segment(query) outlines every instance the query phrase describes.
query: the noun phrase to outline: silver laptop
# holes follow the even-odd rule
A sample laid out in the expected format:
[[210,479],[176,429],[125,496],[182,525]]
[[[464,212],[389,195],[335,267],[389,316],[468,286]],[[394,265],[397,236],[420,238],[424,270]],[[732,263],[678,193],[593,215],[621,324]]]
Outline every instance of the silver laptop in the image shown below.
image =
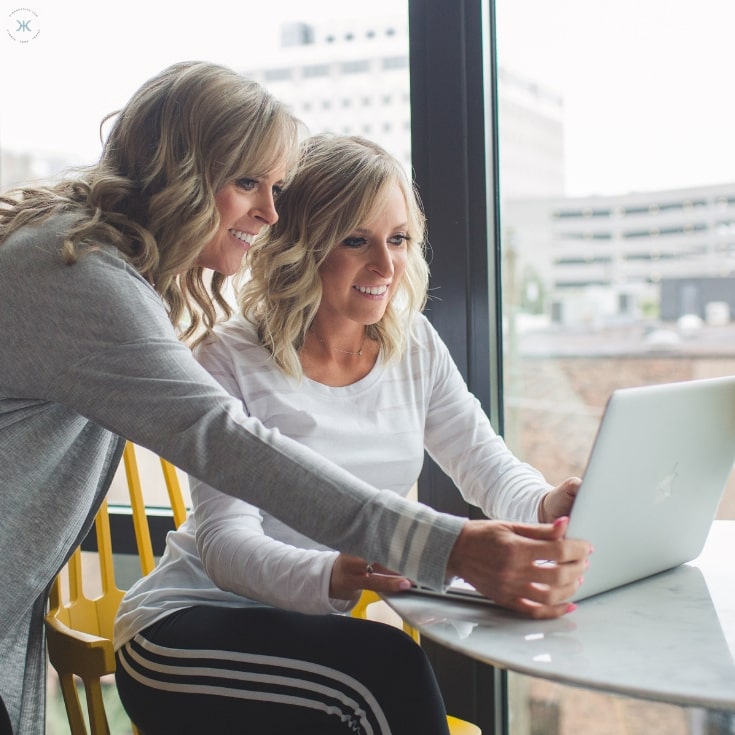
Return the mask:
[[[594,548],[583,584],[572,599],[578,601],[679,565],[698,556],[705,542],[735,460],[735,376],[620,389],[613,392],[607,403],[571,515],[567,537],[588,539]],[[466,583],[460,580],[448,590],[448,594],[466,599],[478,598],[490,603]]]
[[567,536],[587,539],[595,546],[583,584],[573,599],[579,600],[662,571],[694,559],[702,550],[735,461],[735,377],[727,377],[615,390],[608,402],[570,518]]

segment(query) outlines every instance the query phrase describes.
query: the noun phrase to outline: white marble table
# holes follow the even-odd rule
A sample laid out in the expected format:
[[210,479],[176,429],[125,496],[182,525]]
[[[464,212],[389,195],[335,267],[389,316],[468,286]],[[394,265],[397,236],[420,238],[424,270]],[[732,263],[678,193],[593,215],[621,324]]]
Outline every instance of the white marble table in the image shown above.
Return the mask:
[[715,521],[702,554],[693,562],[636,583],[578,602],[578,610],[554,621],[531,621],[495,607],[469,602],[440,599],[409,593],[385,597],[387,603],[425,636],[445,646],[493,666],[570,685],[687,706],[735,711],[735,521]]

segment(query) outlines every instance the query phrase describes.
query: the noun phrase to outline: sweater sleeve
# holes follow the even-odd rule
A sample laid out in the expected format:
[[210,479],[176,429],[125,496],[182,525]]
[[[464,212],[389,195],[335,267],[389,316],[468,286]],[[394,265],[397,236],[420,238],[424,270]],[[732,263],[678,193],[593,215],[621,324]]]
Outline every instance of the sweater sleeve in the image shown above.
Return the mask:
[[194,479],[191,485],[193,508],[196,524],[196,543],[203,566],[209,578],[222,589],[281,608],[312,614],[321,614],[347,611],[351,605],[347,601],[330,600],[329,595],[332,568],[338,551],[299,548],[266,535],[263,529],[261,512],[255,506],[225,495]]
[[437,463],[453,480],[466,500],[480,508],[491,518],[531,523],[538,523],[538,506],[543,495],[552,487],[536,469],[518,459],[508,448],[503,440],[495,431],[476,397],[470,393],[446,346],[429,322],[422,319],[419,329],[423,362],[427,377],[425,388],[427,404],[425,439],[427,451]]
[[[59,403],[96,423],[159,454],[183,470],[220,491],[256,505],[306,535],[330,547],[375,560],[436,588],[443,584],[448,556],[465,520],[413,504],[386,490],[374,489],[320,456],[246,416],[240,403],[225,392],[178,340],[156,292],[113,250],[102,248],[84,254],[74,266],[65,265],[56,251],[58,239],[44,244],[33,227],[3,245],[3,310],[0,327],[7,339],[0,371],[0,392],[9,397]],[[22,250],[22,257],[8,249],[14,246]]]

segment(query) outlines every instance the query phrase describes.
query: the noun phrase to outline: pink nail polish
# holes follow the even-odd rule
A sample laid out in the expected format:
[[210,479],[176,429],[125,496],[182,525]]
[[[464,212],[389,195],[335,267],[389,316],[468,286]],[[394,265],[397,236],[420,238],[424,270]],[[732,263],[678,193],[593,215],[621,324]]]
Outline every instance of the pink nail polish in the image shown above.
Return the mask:
[[570,613],[576,610],[578,606],[574,603],[569,603],[566,609],[566,613]]
[[568,517],[564,516],[557,518],[553,523],[553,527],[557,527],[568,521]]

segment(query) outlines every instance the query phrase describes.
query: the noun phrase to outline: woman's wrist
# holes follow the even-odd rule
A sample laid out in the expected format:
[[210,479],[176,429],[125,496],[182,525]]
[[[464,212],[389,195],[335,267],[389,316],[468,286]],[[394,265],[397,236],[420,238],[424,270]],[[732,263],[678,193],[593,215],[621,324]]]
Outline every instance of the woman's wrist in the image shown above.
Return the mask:
[[541,498],[538,508],[538,519],[540,523],[547,523],[552,522],[552,519],[547,516],[546,502],[549,496],[551,491],[547,491]]

